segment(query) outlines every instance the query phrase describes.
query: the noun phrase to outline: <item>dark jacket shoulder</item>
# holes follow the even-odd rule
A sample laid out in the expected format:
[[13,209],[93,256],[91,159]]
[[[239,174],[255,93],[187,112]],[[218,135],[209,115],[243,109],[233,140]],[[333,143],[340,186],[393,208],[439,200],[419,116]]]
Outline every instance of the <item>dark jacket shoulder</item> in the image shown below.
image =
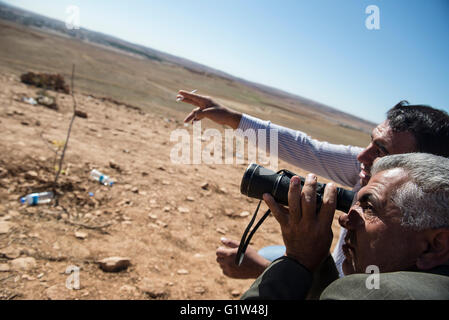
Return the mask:
[[335,281],[326,288],[321,295],[320,299],[325,300],[359,299],[366,300],[436,300],[449,299],[449,266],[441,266],[427,272],[413,272],[405,271],[379,274],[378,282],[376,282],[373,274],[356,274],[346,276]]
[[302,265],[294,260],[284,256],[274,261],[255,281],[247,291],[241,297],[242,300],[304,300],[305,299],[313,281],[313,274]]

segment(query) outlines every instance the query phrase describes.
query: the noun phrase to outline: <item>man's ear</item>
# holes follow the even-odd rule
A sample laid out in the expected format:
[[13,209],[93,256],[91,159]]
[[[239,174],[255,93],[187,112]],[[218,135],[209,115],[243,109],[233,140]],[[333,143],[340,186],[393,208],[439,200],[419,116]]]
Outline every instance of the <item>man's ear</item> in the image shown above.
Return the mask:
[[429,230],[426,237],[428,245],[427,249],[418,257],[416,264],[419,269],[424,270],[428,270],[441,265],[445,264],[449,262],[449,228],[441,228]]

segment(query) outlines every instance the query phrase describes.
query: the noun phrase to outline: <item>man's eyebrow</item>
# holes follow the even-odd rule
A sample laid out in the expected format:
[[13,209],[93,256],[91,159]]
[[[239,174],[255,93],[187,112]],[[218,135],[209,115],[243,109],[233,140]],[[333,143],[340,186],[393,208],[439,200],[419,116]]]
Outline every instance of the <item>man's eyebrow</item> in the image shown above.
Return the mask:
[[385,153],[389,154],[390,153],[387,148],[386,148],[382,142],[380,142],[374,138],[373,133],[370,134],[371,138],[371,141],[380,149]]
[[361,202],[365,202],[371,199],[371,195],[370,193],[366,193],[362,195],[358,200]]
[[373,141],[375,145],[385,153],[389,154],[389,151],[387,149],[381,142],[377,141]]
[[375,196],[371,193],[365,193],[359,198],[359,202],[370,202],[375,206],[373,207],[378,207],[378,202]]

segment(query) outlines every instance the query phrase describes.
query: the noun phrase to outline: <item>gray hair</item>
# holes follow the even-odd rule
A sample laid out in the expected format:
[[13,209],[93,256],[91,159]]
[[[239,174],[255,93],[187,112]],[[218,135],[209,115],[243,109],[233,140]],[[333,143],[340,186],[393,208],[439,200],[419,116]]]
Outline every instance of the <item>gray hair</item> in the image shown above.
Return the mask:
[[420,230],[445,227],[449,229],[449,159],[444,157],[423,153],[411,153],[407,154],[400,154],[383,157],[376,161],[373,166],[371,171],[373,175],[379,172],[395,168],[402,168],[408,173],[409,180],[398,188],[392,196],[392,200],[398,207],[403,215],[401,224],[407,227],[411,227]]

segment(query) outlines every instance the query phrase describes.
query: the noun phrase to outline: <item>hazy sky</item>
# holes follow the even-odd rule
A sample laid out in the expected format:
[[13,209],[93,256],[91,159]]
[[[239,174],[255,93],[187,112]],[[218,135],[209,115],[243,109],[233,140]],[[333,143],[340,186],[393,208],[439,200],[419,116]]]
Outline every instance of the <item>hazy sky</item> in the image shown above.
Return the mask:
[[[246,79],[276,87],[324,103],[357,116],[376,122],[383,121],[386,111],[400,100],[405,99],[414,104],[426,104],[449,111],[449,0],[369,0],[316,0],[312,1],[286,0],[161,0],[157,1],[55,0],[44,1],[28,0],[15,0],[6,2],[44,15],[65,21],[67,17],[66,8],[70,5],[78,5],[80,12],[80,26],[113,35],[126,40],[189,59]],[[364,12],[369,5],[376,5],[379,9],[379,30],[369,30],[364,22],[373,14]]]

